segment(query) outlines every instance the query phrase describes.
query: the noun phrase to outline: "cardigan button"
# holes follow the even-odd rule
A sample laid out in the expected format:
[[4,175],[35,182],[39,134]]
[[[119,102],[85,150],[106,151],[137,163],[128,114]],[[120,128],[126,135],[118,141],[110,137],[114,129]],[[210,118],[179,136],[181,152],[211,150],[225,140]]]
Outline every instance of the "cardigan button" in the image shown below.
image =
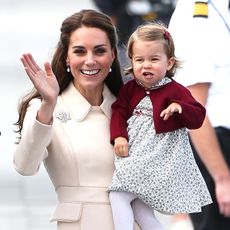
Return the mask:
[[150,91],[148,90],[146,90],[146,94],[149,95],[150,93]]

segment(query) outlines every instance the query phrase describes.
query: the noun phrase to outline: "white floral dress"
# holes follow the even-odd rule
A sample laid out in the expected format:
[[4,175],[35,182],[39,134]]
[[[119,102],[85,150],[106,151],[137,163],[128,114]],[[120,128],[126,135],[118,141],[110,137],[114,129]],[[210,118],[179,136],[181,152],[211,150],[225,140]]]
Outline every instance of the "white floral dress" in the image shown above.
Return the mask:
[[128,122],[129,148],[129,157],[123,157],[115,156],[115,170],[109,191],[127,191],[135,194],[148,205],[154,209],[162,212],[171,213],[187,213],[200,212],[202,207],[212,202],[210,195],[202,176],[195,161],[190,145],[186,128],[179,129],[172,132],[157,134],[155,132],[152,114],[152,104],[149,96],[145,96],[138,104]]

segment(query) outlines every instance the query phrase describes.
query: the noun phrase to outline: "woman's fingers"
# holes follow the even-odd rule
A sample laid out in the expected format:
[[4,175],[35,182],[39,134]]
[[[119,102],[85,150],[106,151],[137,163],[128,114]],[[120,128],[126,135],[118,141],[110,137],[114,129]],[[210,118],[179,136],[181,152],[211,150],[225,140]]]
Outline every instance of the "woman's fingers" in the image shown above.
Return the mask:
[[31,73],[35,76],[37,72],[41,70],[40,68],[35,61],[30,53],[28,54],[23,54],[22,58],[21,59],[22,63],[23,62],[24,67],[30,70],[30,74]]
[[26,57],[21,57],[20,59],[22,62],[25,70],[27,74],[31,80],[34,78],[34,73],[30,66],[25,58]]
[[52,70],[51,66],[49,62],[46,62],[44,65],[45,71],[48,78],[55,78],[55,77]]
[[35,70],[36,71],[40,71],[41,69],[37,64],[34,59],[32,55],[30,53],[28,54],[27,55],[31,63]]

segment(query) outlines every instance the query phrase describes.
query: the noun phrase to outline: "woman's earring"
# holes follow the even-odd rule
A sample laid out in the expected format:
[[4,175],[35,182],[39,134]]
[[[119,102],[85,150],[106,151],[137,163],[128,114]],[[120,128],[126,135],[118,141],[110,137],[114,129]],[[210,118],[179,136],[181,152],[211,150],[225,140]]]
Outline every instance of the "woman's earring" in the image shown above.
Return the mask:
[[112,68],[110,66],[109,72],[112,72]]
[[70,67],[68,65],[67,67],[67,71],[69,74],[70,70]]

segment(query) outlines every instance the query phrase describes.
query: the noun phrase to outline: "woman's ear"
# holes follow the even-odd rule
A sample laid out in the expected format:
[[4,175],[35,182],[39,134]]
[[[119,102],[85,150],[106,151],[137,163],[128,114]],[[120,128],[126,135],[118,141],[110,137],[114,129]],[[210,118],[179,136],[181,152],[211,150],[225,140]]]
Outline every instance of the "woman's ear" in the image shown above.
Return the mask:
[[69,66],[69,58],[67,56],[66,61],[66,66]]
[[[113,47],[112,52],[112,61],[113,59],[112,63],[114,61],[115,57],[115,51]],[[117,55],[118,55],[118,54],[117,53]]]

